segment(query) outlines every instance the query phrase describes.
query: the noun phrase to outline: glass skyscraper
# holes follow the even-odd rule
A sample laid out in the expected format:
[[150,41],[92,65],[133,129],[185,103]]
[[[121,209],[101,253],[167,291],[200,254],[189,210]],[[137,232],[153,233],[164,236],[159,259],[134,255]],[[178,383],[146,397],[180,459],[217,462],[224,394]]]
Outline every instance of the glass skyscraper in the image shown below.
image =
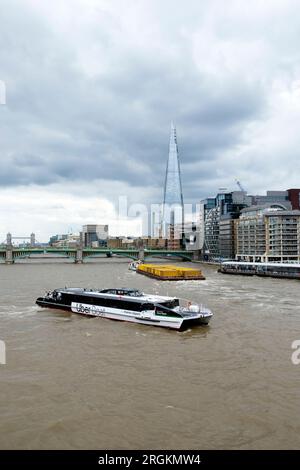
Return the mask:
[[180,165],[178,151],[176,128],[172,122],[171,126],[171,130],[169,146],[169,154],[167,163],[164,187],[163,209],[162,214],[162,228],[165,232],[170,224],[174,226],[179,224],[183,225],[184,210],[183,209],[183,199],[181,179]]

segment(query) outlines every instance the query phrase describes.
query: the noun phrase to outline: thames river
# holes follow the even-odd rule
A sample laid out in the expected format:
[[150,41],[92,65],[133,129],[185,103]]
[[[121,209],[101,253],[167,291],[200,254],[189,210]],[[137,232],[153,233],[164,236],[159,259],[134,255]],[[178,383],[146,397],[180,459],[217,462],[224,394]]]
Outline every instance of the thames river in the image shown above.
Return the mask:
[[[84,264],[24,262],[10,266],[0,265],[0,339],[6,343],[6,364],[0,365],[0,449],[7,449],[217,449],[276,449],[300,448],[300,365],[292,365],[292,342],[300,338],[300,281],[224,275],[217,273],[214,266],[202,266],[206,281],[159,282],[129,271],[127,261],[119,259],[104,259]],[[41,309],[35,305],[35,299],[48,290],[63,286],[106,287],[136,287],[146,292],[188,298],[207,306],[215,313],[209,327],[199,327],[182,332],[97,318],[90,318],[56,310]]]

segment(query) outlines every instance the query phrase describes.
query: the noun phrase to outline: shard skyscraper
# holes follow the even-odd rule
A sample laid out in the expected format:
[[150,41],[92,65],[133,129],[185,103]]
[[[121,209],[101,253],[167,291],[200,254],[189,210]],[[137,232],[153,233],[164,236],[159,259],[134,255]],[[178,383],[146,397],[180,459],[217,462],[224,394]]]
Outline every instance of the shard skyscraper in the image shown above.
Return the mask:
[[171,130],[169,146],[169,152],[166,170],[164,188],[164,193],[162,215],[162,232],[166,235],[168,231],[168,227],[172,226],[174,230],[175,226],[183,228],[184,215],[183,200],[180,166],[178,151],[176,128],[172,122],[171,126]]

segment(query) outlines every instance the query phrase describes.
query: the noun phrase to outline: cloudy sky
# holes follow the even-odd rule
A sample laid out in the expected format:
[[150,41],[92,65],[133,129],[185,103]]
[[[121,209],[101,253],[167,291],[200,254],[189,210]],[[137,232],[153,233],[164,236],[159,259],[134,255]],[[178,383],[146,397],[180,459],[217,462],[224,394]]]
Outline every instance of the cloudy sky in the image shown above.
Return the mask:
[[22,236],[34,231],[39,241],[46,241],[51,234],[78,230],[83,223],[110,223],[112,234],[120,231],[135,232],[138,223],[124,221],[118,226],[116,218],[118,196],[127,195],[129,203],[161,202],[171,120],[176,122],[182,172],[184,197],[186,202],[196,202],[207,196],[215,195],[219,188],[238,189],[234,181],[237,177],[249,193],[264,193],[266,189],[284,189],[300,186],[300,0],[226,0],[188,0],[184,2],[164,0],[0,0],[0,79],[6,88],[6,104],[0,104],[0,243],[8,231]]

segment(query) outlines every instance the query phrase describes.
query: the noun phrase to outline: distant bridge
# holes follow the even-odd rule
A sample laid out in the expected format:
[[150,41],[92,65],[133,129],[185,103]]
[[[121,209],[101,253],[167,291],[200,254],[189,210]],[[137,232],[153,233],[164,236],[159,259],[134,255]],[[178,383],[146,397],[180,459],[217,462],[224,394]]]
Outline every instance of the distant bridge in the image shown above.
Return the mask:
[[30,236],[13,236],[9,231],[6,236],[6,243],[5,243],[7,247],[11,247],[12,245],[12,240],[21,240],[23,241],[28,240],[28,244],[30,245],[30,249],[31,248],[35,247],[36,243],[35,233],[31,233]]
[[171,258],[174,257],[189,261],[194,259],[194,251],[176,250],[167,250],[163,249],[159,250],[151,249],[121,249],[99,248],[60,248],[46,247],[24,248],[6,247],[4,248],[0,248],[0,258],[7,264],[12,264],[18,259],[34,257],[37,255],[50,255],[50,254],[73,259],[75,263],[82,263],[85,259],[102,256],[111,257],[115,255],[135,260],[140,259],[145,259],[151,257],[163,257],[167,256]]

